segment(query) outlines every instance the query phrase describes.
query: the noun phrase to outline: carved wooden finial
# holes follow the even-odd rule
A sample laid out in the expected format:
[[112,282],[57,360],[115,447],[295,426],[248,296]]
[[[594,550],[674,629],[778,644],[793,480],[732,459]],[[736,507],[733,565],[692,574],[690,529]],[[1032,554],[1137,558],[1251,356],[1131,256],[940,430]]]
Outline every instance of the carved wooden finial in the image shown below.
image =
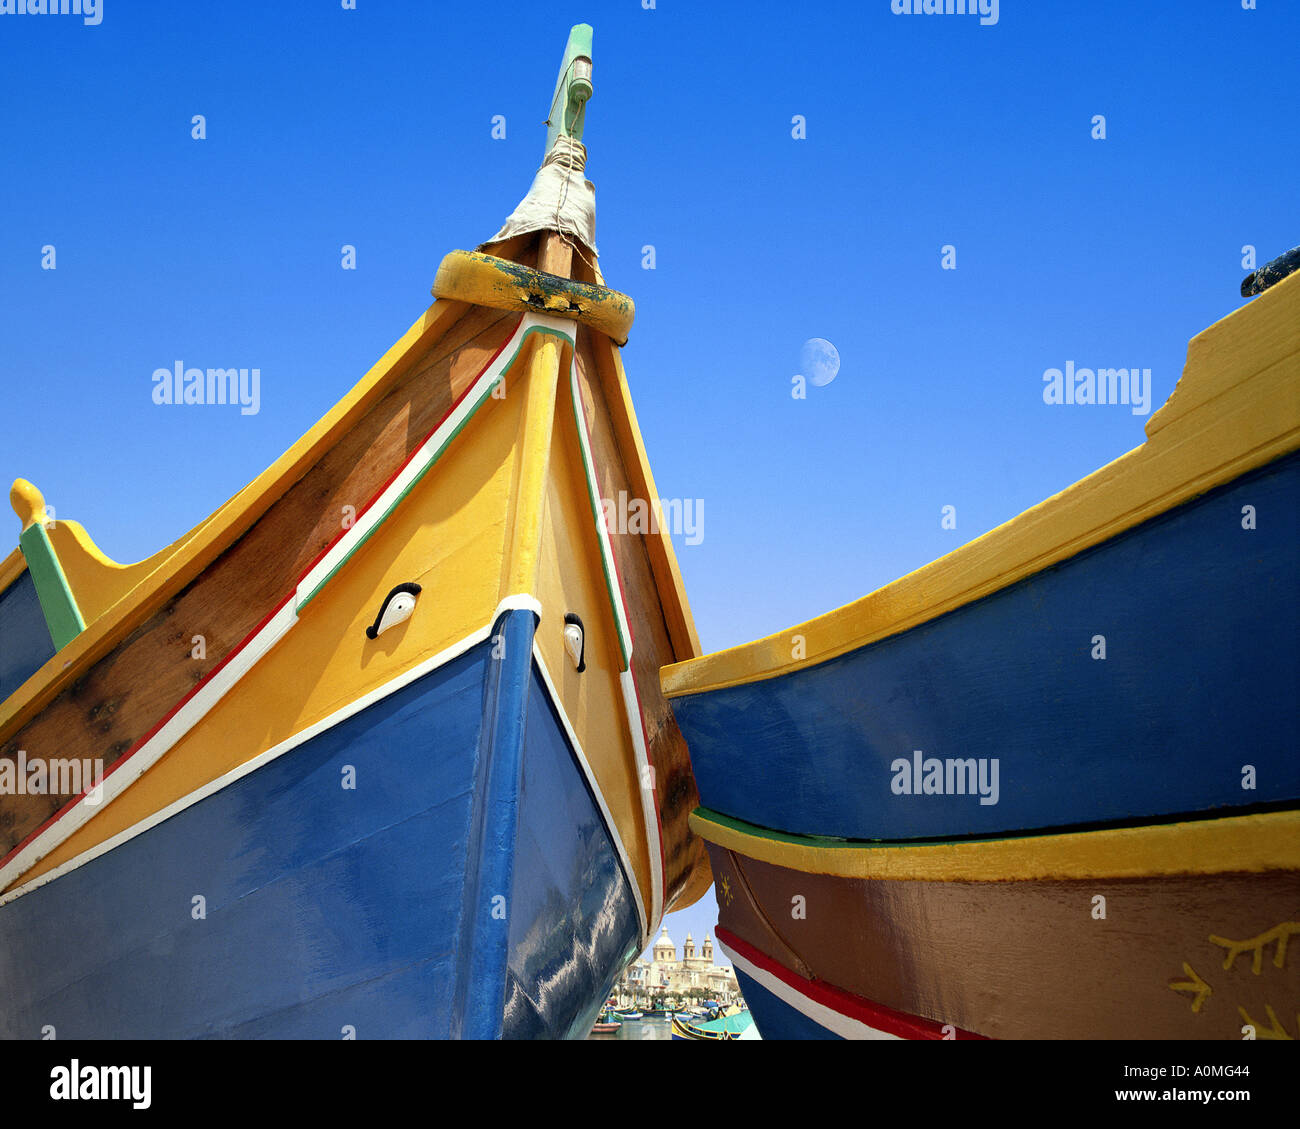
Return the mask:
[[11,487],[10,500],[13,509],[22,522],[22,528],[25,529],[34,524],[41,523],[45,520],[46,506],[43,496],[34,484],[23,478],[17,478]]

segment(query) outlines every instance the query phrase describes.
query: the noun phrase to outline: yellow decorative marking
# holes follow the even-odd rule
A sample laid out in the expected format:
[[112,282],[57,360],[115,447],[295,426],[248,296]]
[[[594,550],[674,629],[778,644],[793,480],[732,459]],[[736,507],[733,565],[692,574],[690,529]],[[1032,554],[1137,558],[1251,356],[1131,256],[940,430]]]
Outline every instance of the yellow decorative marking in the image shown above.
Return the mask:
[[1261,974],[1263,952],[1269,943],[1276,942],[1276,947],[1273,966],[1280,969],[1284,967],[1288,941],[1291,934],[1300,933],[1300,922],[1283,922],[1272,929],[1246,941],[1233,941],[1214,935],[1210,935],[1209,942],[1229,950],[1222,967],[1226,970],[1230,970],[1238,955],[1248,951],[1253,952],[1252,971],[1255,975]]
[[501,578],[500,598],[519,592],[535,592],[542,535],[541,530],[561,359],[561,343],[553,336],[533,335],[529,340],[530,355],[518,359],[508,375],[507,395],[524,396],[524,403],[518,427],[515,468],[507,521],[509,557]]
[[914,845],[819,845],[815,840],[793,841],[745,831],[712,820],[698,810],[690,816],[690,826],[706,840],[758,861],[801,871],[864,879],[935,881],[1003,881],[1249,872],[1300,869],[1300,812],[1277,812],[1139,827],[996,839]]
[[730,887],[729,877],[723,876],[720,883],[720,891],[726,905],[730,906],[734,897]]
[[1212,994],[1212,987],[1202,979],[1188,963],[1183,962],[1183,971],[1190,979],[1183,981],[1172,981],[1169,985],[1170,989],[1179,992],[1188,992],[1193,993],[1195,997],[1190,1005],[1193,1013],[1199,1012],[1206,999]]
[[[1294,1041],[1293,1037],[1286,1031],[1271,1005],[1265,1005],[1267,1015],[1271,1024],[1270,1028],[1266,1028],[1252,1020],[1245,1008],[1239,1006],[1238,1011],[1244,1023],[1252,1026],[1255,1030],[1255,1038],[1259,1040]],[[1297,1014],[1297,1027],[1300,1031],[1300,1014]]]
[[11,506],[21,521],[23,530],[37,523],[44,524],[47,519],[45,501],[40,491],[29,481],[18,477],[11,487],[10,496]]

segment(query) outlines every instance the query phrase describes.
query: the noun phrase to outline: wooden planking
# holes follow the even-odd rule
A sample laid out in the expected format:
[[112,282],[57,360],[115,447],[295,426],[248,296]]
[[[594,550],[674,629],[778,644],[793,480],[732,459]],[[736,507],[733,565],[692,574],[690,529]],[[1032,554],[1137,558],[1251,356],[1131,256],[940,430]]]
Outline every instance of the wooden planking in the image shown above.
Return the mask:
[[0,704],[0,745],[7,741],[40,710],[89,672],[93,665],[158,612],[253,525],[314,463],[370,410],[410,368],[411,362],[435,347],[468,309],[463,303],[434,302],[339,401],[264,472],[200,524],[150,560],[159,562],[154,572],[121,596],[111,609],[63,650],[57,663],[52,662]]
[[[430,346],[394,388],[334,443],[216,562],[28,723],[0,751],[0,756],[14,758],[22,748],[30,759],[50,757],[102,760],[107,768],[143,738],[151,728],[264,619],[271,609],[291,591],[298,578],[341,529],[344,505],[361,509],[433,427],[513,330],[517,317],[477,308],[458,321],[445,339]],[[5,854],[47,820],[68,798],[17,794],[0,799],[0,854]],[[194,635],[204,635],[206,658],[191,659]]]
[[[690,828],[688,820],[699,799],[685,742],[659,685],[659,669],[681,655],[675,650],[668,616],[682,617],[674,589],[664,587],[652,564],[648,543],[660,541],[658,534],[622,533],[611,527],[610,540],[627,604],[634,644],[632,666],[645,723],[648,757],[655,770],[656,792],[662,829],[665,869],[665,905],[669,910],[694,903],[707,889],[711,879],[703,846]],[[646,497],[646,481],[629,470],[629,462],[615,426],[615,417],[598,370],[597,351],[608,346],[584,326],[578,329],[577,371],[591,432],[592,449],[601,499],[617,499],[621,489],[631,498]]]
[[[847,879],[774,867],[710,845],[719,892],[720,926],[800,974],[894,1009],[995,1038],[1090,1038],[1239,1039],[1248,1016],[1264,1039],[1271,1007],[1291,1038],[1300,1036],[1300,945],[1278,952],[1300,929],[1300,874],[1294,871],[1143,878],[996,882],[930,882]],[[1227,963],[1232,951],[1212,938],[1238,942],[1259,940],[1259,972],[1254,971],[1254,946]],[[795,896],[803,897],[807,916],[794,918],[789,909]],[[1202,982],[1211,988],[1193,1011],[1199,990],[1173,987]],[[1097,897],[1105,897],[1105,918],[1094,916]]]

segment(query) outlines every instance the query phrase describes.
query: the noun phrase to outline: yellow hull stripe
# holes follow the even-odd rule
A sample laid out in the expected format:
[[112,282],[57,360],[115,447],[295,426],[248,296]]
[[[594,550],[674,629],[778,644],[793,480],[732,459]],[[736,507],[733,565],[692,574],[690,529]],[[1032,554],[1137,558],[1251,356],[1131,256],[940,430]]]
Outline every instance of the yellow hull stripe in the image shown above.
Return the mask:
[[795,870],[854,879],[991,882],[1096,878],[1119,878],[1300,869],[1300,811],[1285,811],[1136,827],[993,839],[906,845],[861,843],[782,834],[699,808],[690,817],[690,828],[709,842],[755,860]]
[[1147,420],[1145,443],[1054,496],[938,560],[850,604],[782,632],[734,648],[663,668],[660,681],[669,698],[768,679],[818,664],[919,625],[1007,587],[1300,447],[1300,277],[1298,273],[1201,333],[1190,342],[1184,374],[1167,402]]

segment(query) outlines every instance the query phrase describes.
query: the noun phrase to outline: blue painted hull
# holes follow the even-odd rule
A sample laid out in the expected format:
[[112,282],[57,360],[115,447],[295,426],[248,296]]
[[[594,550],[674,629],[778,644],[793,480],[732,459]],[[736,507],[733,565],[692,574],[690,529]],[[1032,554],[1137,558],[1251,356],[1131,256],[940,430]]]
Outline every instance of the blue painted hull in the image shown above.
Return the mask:
[[787,1040],[826,1040],[839,1041],[841,1037],[813,1020],[778,997],[740,969],[735,969],[741,993],[752,1014],[764,1041]]
[[[0,1037],[37,1038],[50,1026],[60,1038],[326,1038],[585,1037],[619,972],[638,948],[640,928],[630,883],[531,657],[533,615],[510,611],[495,628],[507,643],[502,661],[484,643],[94,860],[0,908]],[[355,788],[343,787],[347,766],[355,772]]]
[[[1300,723],[1300,663],[1300,457],[1293,454],[1026,580],[926,624],[811,668],[767,680],[674,699],[672,707],[690,748],[703,806],[760,826],[800,834],[879,840],[944,838],[1153,819],[1300,800],[1300,761],[1295,752]],[[985,762],[990,800],[994,761],[999,775],[996,802],[982,802],[964,765],[945,772],[941,792],[924,759]],[[1254,506],[1258,528],[1242,529],[1242,508]],[[1105,637],[1105,659],[1091,655],[1098,635]],[[913,773],[916,749],[922,751],[922,774]]]

